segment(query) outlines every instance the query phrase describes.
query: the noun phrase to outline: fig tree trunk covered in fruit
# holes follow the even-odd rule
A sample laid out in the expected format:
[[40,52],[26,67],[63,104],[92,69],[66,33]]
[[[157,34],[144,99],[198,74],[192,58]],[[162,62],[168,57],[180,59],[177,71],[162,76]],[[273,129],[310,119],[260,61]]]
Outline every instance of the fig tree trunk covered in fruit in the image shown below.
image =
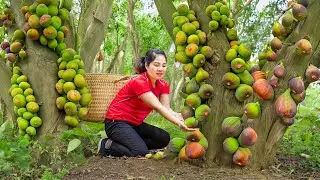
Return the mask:
[[[58,73],[57,60],[59,57],[54,51],[47,47],[40,44],[39,41],[33,41],[27,38],[25,44],[26,46],[27,58],[20,61],[19,65],[22,71],[28,78],[40,107],[39,116],[43,119],[43,123],[37,134],[41,137],[51,133],[59,132],[68,127],[63,123],[64,115],[63,111],[58,111],[54,100],[58,97],[55,86],[58,80],[57,71]],[[68,23],[69,33],[64,41],[68,48],[78,49],[82,58],[85,63],[85,68],[88,73],[93,63],[94,58],[98,52],[101,44],[104,38],[107,24],[112,11],[113,0],[104,0],[100,1],[96,0],[89,0],[91,1],[81,0],[82,3],[80,19],[77,29],[74,25],[72,14],[70,15]],[[3,60],[0,63],[0,95],[12,117],[14,117],[12,97],[7,93],[11,85],[10,79],[12,74],[10,67],[5,64]],[[17,29],[23,29],[25,21],[24,14],[19,10],[24,6],[29,6],[36,1],[28,0],[23,1],[17,0],[10,0],[10,8],[15,18],[15,22],[12,27],[7,28],[9,36]]]
[[[213,56],[204,64],[204,69],[209,72],[210,76],[206,82],[212,85],[214,89],[213,96],[208,103],[212,111],[212,120],[203,121],[200,128],[208,140],[209,146],[206,152],[206,160],[209,165],[214,163],[226,165],[232,164],[232,156],[224,151],[222,143],[227,137],[221,130],[222,121],[226,118],[232,116],[242,117],[244,112],[244,105],[249,102],[260,102],[261,108],[261,114],[259,118],[254,120],[250,126],[254,129],[257,134],[257,140],[255,144],[249,148],[253,154],[248,166],[254,169],[260,169],[266,167],[274,162],[277,147],[283,136],[287,127],[280,122],[281,118],[276,114],[275,103],[276,99],[289,88],[289,80],[295,77],[301,76],[305,80],[305,71],[309,64],[319,67],[320,63],[320,35],[318,31],[320,27],[320,23],[317,18],[320,13],[320,1],[312,0],[307,8],[307,17],[302,21],[298,21],[291,34],[282,42],[283,46],[277,53],[278,57],[276,62],[267,62],[261,71],[269,72],[268,79],[272,79],[273,69],[278,63],[280,59],[284,62],[286,70],[286,75],[281,79],[277,88],[274,88],[274,98],[268,101],[264,101],[257,98],[256,94],[248,99],[244,102],[237,101],[235,97],[235,91],[226,89],[222,83],[222,78],[224,74],[230,71],[230,62],[225,61],[225,56],[230,47],[226,34],[226,30],[221,28],[213,32],[209,32],[209,19],[205,11],[207,6],[215,3],[217,1],[200,0],[196,1],[188,1],[190,9],[195,11],[197,19],[200,22],[201,30],[207,33],[207,45],[213,49]],[[307,35],[312,46],[312,54],[305,56],[297,56],[295,43]],[[168,16],[171,5],[161,3],[171,3],[171,1],[156,1],[157,8],[167,27],[167,29],[171,34],[173,27],[167,24],[173,18]],[[305,89],[309,85],[309,81],[305,81]],[[270,38],[272,36],[270,28]],[[246,122],[243,126],[248,126]],[[173,42],[176,37],[173,36]],[[175,10],[169,13],[175,12]]]

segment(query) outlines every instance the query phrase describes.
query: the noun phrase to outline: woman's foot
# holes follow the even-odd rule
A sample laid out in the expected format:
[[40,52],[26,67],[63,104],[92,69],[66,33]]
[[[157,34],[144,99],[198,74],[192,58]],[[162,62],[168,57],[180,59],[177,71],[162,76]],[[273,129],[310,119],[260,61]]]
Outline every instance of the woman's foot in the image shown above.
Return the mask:
[[106,156],[110,155],[110,154],[109,150],[112,143],[112,140],[107,138],[101,138],[98,144],[98,150],[97,154],[101,155],[102,156]]

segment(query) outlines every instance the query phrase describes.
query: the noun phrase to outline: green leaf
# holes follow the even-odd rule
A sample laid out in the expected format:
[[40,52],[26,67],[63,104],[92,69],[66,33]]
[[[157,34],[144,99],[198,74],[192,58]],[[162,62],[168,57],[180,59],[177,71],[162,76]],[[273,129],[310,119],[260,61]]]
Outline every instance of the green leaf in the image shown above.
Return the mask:
[[76,149],[81,143],[82,142],[78,139],[74,139],[70,141],[68,145],[67,152],[68,153]]
[[100,135],[101,138],[107,138],[106,132],[103,130],[104,131],[100,131],[96,134],[99,135]]
[[9,119],[5,121],[0,127],[0,138],[12,137],[14,133],[14,125],[12,119]]

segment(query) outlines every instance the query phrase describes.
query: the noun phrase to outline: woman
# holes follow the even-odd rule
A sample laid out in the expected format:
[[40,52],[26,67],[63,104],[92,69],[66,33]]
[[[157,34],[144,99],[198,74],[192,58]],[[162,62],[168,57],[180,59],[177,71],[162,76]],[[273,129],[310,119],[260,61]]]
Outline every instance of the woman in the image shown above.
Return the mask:
[[153,110],[157,111],[165,118],[178,126],[185,131],[193,131],[194,129],[186,127],[181,116],[181,115],[173,111],[169,105],[169,97],[170,89],[168,84],[163,78],[166,72],[166,55],[162,50],[156,49],[152,49],[147,52],[145,57],[143,57],[137,62],[136,69],[139,75],[131,79],[118,93],[110,104],[107,112],[105,115],[105,130],[108,138],[100,139],[98,151],[100,155],[123,156],[143,156],[148,153],[150,149],[160,149],[166,147],[170,140],[169,134],[165,131],[161,129],[143,122],[148,114]]

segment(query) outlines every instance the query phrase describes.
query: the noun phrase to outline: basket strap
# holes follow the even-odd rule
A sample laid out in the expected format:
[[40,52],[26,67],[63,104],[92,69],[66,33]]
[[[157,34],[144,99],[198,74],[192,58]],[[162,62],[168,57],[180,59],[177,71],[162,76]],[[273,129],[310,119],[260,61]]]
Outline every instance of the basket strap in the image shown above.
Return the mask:
[[131,79],[138,76],[139,75],[135,75],[131,76],[126,76],[112,82],[116,83],[122,81]]

